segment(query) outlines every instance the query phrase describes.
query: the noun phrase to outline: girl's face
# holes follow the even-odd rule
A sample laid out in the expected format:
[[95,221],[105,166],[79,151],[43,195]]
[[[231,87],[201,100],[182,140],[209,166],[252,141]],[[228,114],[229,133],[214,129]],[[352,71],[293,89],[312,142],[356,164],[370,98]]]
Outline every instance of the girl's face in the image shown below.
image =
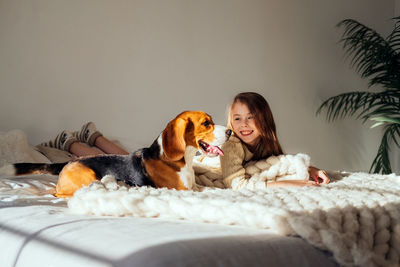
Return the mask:
[[233,130],[234,132],[242,141],[251,146],[254,146],[258,140],[259,135],[260,137],[260,132],[256,126],[255,117],[250,112],[247,105],[240,102],[237,102],[233,104],[231,111],[231,118]]

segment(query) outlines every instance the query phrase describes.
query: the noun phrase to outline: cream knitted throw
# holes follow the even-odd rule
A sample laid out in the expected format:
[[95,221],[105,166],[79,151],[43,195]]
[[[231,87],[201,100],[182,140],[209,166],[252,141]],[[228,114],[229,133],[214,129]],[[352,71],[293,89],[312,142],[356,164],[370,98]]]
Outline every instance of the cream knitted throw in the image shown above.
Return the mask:
[[116,183],[114,178],[109,176],[104,177],[101,182],[96,182],[89,186],[78,190],[68,204],[71,212],[86,214],[124,216],[155,217],[205,222],[270,229],[282,235],[298,235],[317,247],[332,252],[337,262],[346,266],[358,265],[363,266],[400,266],[400,177],[393,175],[374,175],[365,173],[341,174],[347,177],[319,187],[296,187],[272,188],[262,191],[221,189],[217,188],[205,188],[202,192],[159,189],[145,187],[131,188]]
[[[250,177],[247,185],[247,189],[256,189],[265,188],[265,183],[268,182],[284,180],[306,180],[309,178],[308,169],[310,162],[310,156],[301,153],[294,155],[286,155],[272,156],[264,160],[256,161],[252,161],[246,164],[245,169],[246,176]],[[196,183],[200,189],[204,186],[210,187],[225,188],[225,187],[222,181],[219,158],[195,157],[193,166],[196,176]]]

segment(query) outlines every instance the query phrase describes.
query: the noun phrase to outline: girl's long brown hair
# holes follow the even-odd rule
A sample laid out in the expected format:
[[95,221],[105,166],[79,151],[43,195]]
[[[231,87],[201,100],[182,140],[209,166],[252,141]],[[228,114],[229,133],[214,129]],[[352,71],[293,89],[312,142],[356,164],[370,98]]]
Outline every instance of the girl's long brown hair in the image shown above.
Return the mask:
[[246,105],[251,113],[254,117],[256,126],[260,132],[260,140],[254,147],[248,148],[253,152],[253,156],[252,160],[257,160],[264,159],[270,156],[283,154],[281,146],[278,140],[276,131],[276,127],[271,110],[267,102],[264,97],[257,93],[253,92],[244,92],[239,94],[235,96],[229,110],[228,121],[228,128],[233,130],[232,123],[232,114],[231,114],[233,105],[237,102],[239,102]]

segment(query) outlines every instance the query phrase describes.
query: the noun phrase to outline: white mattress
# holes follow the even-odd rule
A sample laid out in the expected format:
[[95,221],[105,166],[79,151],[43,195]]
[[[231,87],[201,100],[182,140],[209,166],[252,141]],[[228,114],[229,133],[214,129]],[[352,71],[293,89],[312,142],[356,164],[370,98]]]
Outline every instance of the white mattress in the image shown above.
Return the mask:
[[0,248],[1,266],[27,266],[31,267],[40,266],[89,266],[93,267],[108,266],[337,266],[330,255],[313,247],[301,238],[280,236],[264,230],[234,226],[226,226],[207,223],[196,223],[184,221],[170,221],[158,218],[106,217],[70,214],[65,201],[52,196],[57,177],[45,175],[31,175],[29,176],[0,178]]

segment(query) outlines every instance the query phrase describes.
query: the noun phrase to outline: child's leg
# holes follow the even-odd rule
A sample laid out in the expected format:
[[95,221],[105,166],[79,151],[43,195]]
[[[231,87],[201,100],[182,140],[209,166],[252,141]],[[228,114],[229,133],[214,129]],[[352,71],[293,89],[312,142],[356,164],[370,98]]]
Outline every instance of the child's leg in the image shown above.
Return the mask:
[[87,144],[90,146],[94,146],[95,144],[95,140],[100,136],[102,136],[102,132],[98,131],[94,123],[92,122],[88,122],[81,127],[81,130],[77,131],[72,133],[75,138],[79,141]]
[[130,153],[125,150],[113,142],[109,140],[103,136],[96,137],[94,145],[103,151],[108,154],[115,154],[126,155]]
[[70,145],[78,141],[69,131],[64,130],[55,137],[55,139],[40,144],[38,144],[42,146],[55,148],[61,150],[69,151]]
[[58,134],[54,140],[51,140],[47,142],[39,144],[42,146],[50,147],[66,151],[77,156],[90,156],[94,155],[105,154],[104,152],[98,149],[90,147],[84,144],[79,142],[76,137],[72,136],[74,135],[68,131],[65,130]]
[[91,156],[105,154],[105,153],[98,149],[90,147],[82,143],[78,142],[75,142],[71,144],[69,148],[69,152],[79,157],[84,156]]
[[116,144],[104,137],[100,131],[99,132],[93,122],[88,122],[82,126],[81,130],[73,133],[73,136],[79,141],[85,143],[94,148],[96,147],[108,154],[116,154],[125,155],[129,154],[128,152]]

